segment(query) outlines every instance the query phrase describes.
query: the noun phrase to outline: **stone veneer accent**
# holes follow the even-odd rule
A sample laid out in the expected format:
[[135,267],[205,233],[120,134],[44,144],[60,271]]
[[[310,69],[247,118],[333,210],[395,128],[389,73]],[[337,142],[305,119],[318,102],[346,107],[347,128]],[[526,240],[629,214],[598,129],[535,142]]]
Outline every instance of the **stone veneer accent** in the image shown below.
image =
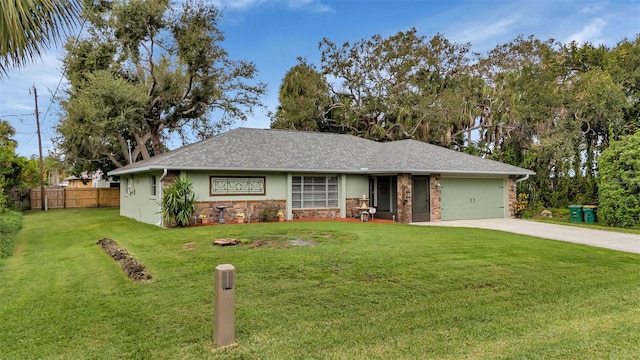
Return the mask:
[[515,218],[515,204],[517,200],[517,192],[516,177],[514,176],[510,176],[507,183],[508,183],[508,202],[509,218]]
[[[219,221],[219,210],[215,207],[222,205],[227,206],[224,212],[225,222],[237,222],[236,214],[241,213],[245,214],[245,219],[251,219],[248,221],[259,221],[261,210],[267,207],[277,207],[283,211],[286,209],[286,200],[280,199],[275,200],[270,199],[268,200],[254,200],[212,201],[201,201],[197,202],[198,210],[194,216],[206,215],[210,221],[215,222]],[[167,175],[163,178],[162,183],[163,188],[169,187],[180,174],[180,171],[168,171]]]
[[320,209],[298,209],[292,210],[294,220],[295,219],[302,219],[306,218],[315,219],[329,219],[340,218],[340,208],[322,208]]
[[441,174],[431,174],[430,177],[430,221],[437,222],[441,221],[441,211],[442,213],[441,204],[441,189],[437,188],[436,184],[441,184]]
[[346,218],[352,218],[358,216],[358,211],[357,209],[360,205],[360,199],[358,198],[347,198],[346,201]]
[[224,211],[224,217],[226,222],[237,222],[237,213],[245,213],[245,221],[253,222],[256,221],[260,221],[260,212],[267,207],[277,207],[284,212],[286,208],[286,200],[278,199],[276,200],[270,199],[268,200],[254,200],[220,201],[202,201],[197,203],[199,210],[197,216],[204,214],[208,217],[210,221],[217,222],[219,219],[219,210],[215,207],[223,205],[228,207]]
[[[412,181],[411,174],[398,174],[397,179],[397,201],[398,217],[397,221],[403,223],[412,223]],[[407,189],[409,192],[409,196],[406,196]]]

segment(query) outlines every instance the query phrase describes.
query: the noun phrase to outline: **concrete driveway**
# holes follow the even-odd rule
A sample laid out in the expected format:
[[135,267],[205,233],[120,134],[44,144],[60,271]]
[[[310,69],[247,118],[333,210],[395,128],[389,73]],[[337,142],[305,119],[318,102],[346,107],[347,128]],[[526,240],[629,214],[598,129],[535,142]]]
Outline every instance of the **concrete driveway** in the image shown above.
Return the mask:
[[465,220],[434,222],[425,222],[413,223],[414,225],[431,226],[441,226],[460,227],[479,228],[496,230],[534,236],[542,238],[557,240],[611,249],[626,252],[640,254],[640,235],[606,231],[569,226],[558,225],[519,219],[484,219],[480,220]]

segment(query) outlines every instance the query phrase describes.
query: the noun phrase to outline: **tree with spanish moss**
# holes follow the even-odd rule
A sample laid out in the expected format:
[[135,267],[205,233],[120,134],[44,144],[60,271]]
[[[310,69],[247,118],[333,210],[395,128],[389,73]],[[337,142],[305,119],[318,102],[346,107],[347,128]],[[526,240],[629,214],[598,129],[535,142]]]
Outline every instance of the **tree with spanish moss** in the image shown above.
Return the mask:
[[98,165],[104,170],[159,155],[165,151],[167,139],[173,136],[181,139],[185,143],[208,137],[228,128],[237,121],[244,121],[261,105],[260,99],[266,91],[265,85],[255,80],[257,69],[252,62],[232,60],[222,45],[224,37],[218,26],[221,14],[212,4],[194,1],[184,1],[178,10],[165,0],[99,2],[85,13],[91,24],[85,38],[68,40],[64,62],[70,86],[60,101],[62,115],[58,127],[58,145],[63,151],[67,160],[76,165],[76,170],[87,170]]
[[468,127],[475,117],[475,102],[473,98],[480,83],[472,76],[468,58],[469,44],[454,44],[439,34],[429,38],[418,35],[416,28],[384,38],[378,35],[352,43],[346,42],[340,46],[325,38],[320,43],[322,74],[329,80],[332,103],[328,106],[331,110],[325,120],[327,124],[340,131],[379,141],[387,141],[409,138],[454,147],[466,133]]

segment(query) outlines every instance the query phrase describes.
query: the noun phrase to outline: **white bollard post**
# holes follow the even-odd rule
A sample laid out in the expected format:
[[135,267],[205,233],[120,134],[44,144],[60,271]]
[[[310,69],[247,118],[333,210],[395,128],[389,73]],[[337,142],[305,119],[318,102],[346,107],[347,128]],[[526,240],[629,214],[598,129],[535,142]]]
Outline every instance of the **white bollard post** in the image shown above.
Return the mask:
[[215,267],[214,302],[214,321],[213,340],[215,345],[219,347],[233,345],[235,342],[235,328],[234,319],[235,307],[234,303],[235,299],[235,267],[230,264],[222,264]]

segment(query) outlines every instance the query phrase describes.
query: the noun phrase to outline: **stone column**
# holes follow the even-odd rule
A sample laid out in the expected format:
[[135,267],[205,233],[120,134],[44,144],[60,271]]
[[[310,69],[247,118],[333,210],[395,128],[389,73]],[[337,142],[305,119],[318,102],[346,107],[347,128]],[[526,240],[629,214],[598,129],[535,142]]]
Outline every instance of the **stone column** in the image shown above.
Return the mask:
[[434,222],[438,222],[442,220],[441,217],[441,174],[431,174],[430,177],[430,221]]
[[511,175],[508,179],[507,183],[508,193],[508,214],[509,218],[515,218],[516,214],[515,213],[515,205],[517,198],[517,192],[516,177]]
[[412,193],[411,174],[398,174],[397,181],[397,196],[398,222],[407,223],[412,223]]

